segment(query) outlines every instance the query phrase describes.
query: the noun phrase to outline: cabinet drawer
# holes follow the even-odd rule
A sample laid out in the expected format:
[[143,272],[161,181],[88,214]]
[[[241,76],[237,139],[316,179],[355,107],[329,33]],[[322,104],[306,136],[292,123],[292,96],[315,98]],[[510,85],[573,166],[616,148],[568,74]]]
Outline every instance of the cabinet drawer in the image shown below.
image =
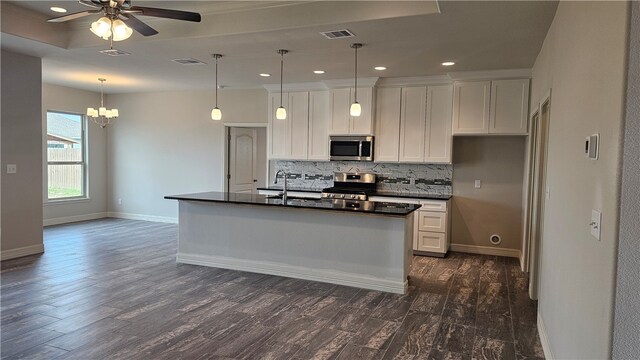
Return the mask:
[[413,250],[422,251],[437,252],[441,253],[445,253],[447,249],[445,249],[446,245],[446,238],[444,233],[429,232],[423,231],[419,231],[417,235],[416,243]]
[[447,210],[447,202],[445,201],[425,200],[421,200],[420,203],[422,206],[419,211],[425,211],[446,212]]
[[425,211],[418,211],[418,230],[421,231],[439,232],[443,233],[446,232],[446,213],[431,212]]

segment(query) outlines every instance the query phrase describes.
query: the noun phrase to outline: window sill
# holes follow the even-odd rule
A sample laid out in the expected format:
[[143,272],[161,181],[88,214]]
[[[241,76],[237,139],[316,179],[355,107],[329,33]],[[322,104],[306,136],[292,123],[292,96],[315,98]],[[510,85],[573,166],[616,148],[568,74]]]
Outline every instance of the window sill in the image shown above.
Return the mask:
[[64,199],[56,200],[48,200],[43,203],[44,206],[57,205],[69,204],[82,203],[86,203],[91,201],[91,198],[87,197],[83,198]]

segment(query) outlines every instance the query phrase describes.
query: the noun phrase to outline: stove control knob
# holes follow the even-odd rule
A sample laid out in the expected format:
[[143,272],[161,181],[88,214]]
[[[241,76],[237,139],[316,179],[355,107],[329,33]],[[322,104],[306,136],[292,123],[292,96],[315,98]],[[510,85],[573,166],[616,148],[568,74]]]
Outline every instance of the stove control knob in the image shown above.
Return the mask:
[[327,195],[329,198],[333,198],[334,196],[334,194],[329,194]]
[[355,199],[357,197],[354,195],[350,195],[351,200],[352,199]]
[[340,198],[344,198],[344,194],[341,194],[337,196]]

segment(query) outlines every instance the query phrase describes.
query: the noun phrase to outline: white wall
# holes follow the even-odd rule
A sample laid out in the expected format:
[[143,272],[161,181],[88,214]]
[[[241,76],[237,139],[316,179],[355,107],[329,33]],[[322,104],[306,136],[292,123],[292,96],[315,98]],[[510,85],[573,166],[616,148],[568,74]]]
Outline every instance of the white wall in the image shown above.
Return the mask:
[[[42,215],[42,160],[41,83],[41,59],[3,50],[1,54],[1,77],[2,81],[1,114],[2,140],[0,172],[2,176],[1,188],[2,196],[1,214],[0,219],[2,231],[1,258],[5,259],[43,252]],[[6,174],[6,164],[17,164],[17,174]]]
[[[44,225],[71,221],[75,221],[106,216],[107,206],[107,150],[106,145],[107,129],[102,129],[92,121],[88,121],[87,133],[89,145],[87,149],[89,178],[88,185],[88,191],[89,199],[79,201],[50,203],[44,205]],[[97,107],[100,103],[100,94],[92,92],[48,84],[42,84],[42,109],[43,145],[46,140],[46,114],[48,110],[85,114],[87,107]],[[44,180],[42,185],[43,197],[46,202],[47,194],[47,185],[46,146],[43,146],[43,174]],[[112,108],[113,106],[107,102],[107,107]]]
[[223,177],[224,123],[236,123],[240,122],[267,123],[267,90],[224,90],[219,92],[219,106],[223,112],[223,120],[218,122],[210,120],[210,112],[213,105],[213,91],[191,91],[108,95],[108,105],[119,109],[120,116],[113,125],[108,127],[108,212],[142,215],[169,221],[177,218],[177,202],[163,199],[164,195],[206,191],[223,191]]
[[[539,315],[542,321],[542,327],[549,340],[549,349],[555,359],[605,359],[611,356],[614,285],[617,244],[621,146],[629,5],[625,2],[561,2],[533,69],[532,90],[532,104],[538,103],[550,88],[551,96],[547,175],[547,184],[550,194],[545,210],[541,260]],[[600,158],[596,161],[586,159],[583,154],[585,136],[600,132]],[[591,209],[602,211],[601,238],[600,242],[590,235]]]
[[640,248],[639,244],[640,234],[640,170],[640,2],[632,2],[632,10],[629,51],[627,96],[623,164],[619,237],[615,313],[613,352],[613,359],[640,359],[640,302],[638,298],[640,291]]
[[[510,254],[518,256],[522,245],[522,199],[525,144],[526,136],[505,136],[471,137],[454,137],[453,152],[453,162],[454,166],[452,186],[453,190],[452,223],[452,245],[458,245],[488,247],[503,255]],[[499,234],[503,242],[497,246],[490,244],[489,237],[494,234]],[[476,179],[481,180],[481,189],[476,189],[473,183]],[[502,249],[508,249],[505,253]]]

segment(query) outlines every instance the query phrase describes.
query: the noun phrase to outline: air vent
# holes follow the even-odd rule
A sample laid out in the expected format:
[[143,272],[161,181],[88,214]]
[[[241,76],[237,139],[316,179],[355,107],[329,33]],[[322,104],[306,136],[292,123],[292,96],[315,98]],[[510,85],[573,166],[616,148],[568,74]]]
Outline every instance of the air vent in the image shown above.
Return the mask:
[[322,35],[329,39],[345,38],[349,37],[353,37],[356,35],[347,29],[343,29],[341,30],[329,31],[325,32],[321,32],[321,36]]
[[126,56],[131,54],[128,52],[116,49],[109,49],[107,50],[103,50],[99,52],[102,53],[102,54],[110,56]]
[[184,65],[205,65],[207,64],[199,60],[192,58],[182,58],[180,59],[174,59],[171,61]]

